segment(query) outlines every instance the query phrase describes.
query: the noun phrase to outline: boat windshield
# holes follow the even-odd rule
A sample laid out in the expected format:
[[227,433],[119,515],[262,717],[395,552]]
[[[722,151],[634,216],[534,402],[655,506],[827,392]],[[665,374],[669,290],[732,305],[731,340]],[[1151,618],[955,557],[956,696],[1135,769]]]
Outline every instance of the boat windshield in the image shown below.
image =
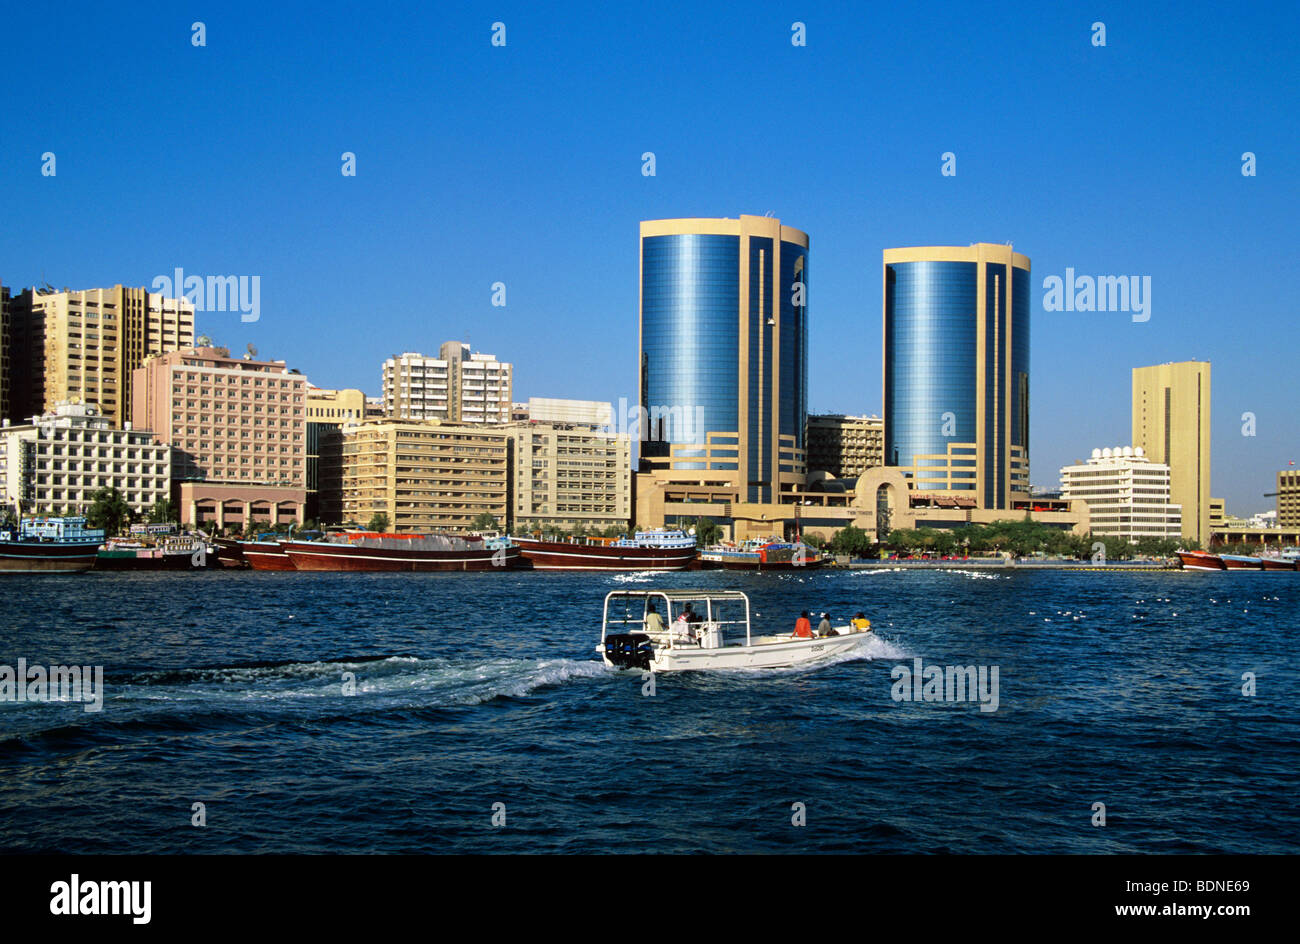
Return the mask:
[[[749,644],[750,634],[749,600],[742,592],[712,594],[707,591],[677,591],[614,591],[606,596],[602,638],[611,634],[643,633],[650,636],[654,642],[671,648],[675,645],[697,645],[705,635],[710,635],[714,645]],[[664,626],[660,633],[647,628],[647,619],[652,607]]]

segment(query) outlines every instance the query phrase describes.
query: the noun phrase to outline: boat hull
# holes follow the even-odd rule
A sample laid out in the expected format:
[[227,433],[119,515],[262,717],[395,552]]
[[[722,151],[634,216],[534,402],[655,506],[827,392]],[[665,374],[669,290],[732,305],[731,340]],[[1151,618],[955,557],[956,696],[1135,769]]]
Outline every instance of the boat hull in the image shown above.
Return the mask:
[[1296,562],[1282,559],[1277,559],[1263,558],[1262,561],[1264,570],[1269,571],[1294,571],[1298,570]]
[[718,569],[742,571],[800,571],[817,569],[825,563],[826,558],[817,558],[801,560],[775,561],[762,561],[755,557],[751,559],[728,558],[714,558],[701,556],[698,563],[698,569]]
[[1225,570],[1226,566],[1223,560],[1215,555],[1196,552],[1179,552],[1177,555],[1183,570],[1218,571]]
[[1228,556],[1222,558],[1227,570],[1260,570],[1264,569],[1263,562],[1256,558],[1251,558]]
[[243,558],[252,569],[267,571],[293,571],[297,569],[286,553],[283,544],[278,542],[240,542],[240,548]]
[[352,544],[319,542],[284,542],[285,552],[294,569],[301,571],[420,572],[501,570],[517,566],[520,560],[519,547],[496,549],[412,550],[356,546]]
[[100,542],[78,543],[17,542],[0,542],[0,572],[17,573],[71,573],[89,571],[95,564]]
[[[672,648],[657,648],[647,667],[654,672],[779,668],[784,668],[813,663],[851,650],[870,634],[866,632],[849,632],[841,629],[842,635],[809,639],[797,639],[790,637],[767,637],[772,640],[751,645],[728,645],[711,649],[691,645]],[[606,665],[617,667],[603,652],[602,657]]]
[[230,538],[215,538],[214,543],[219,549],[219,561],[222,567],[229,568],[247,568],[251,566],[248,561],[244,558],[241,544],[238,540]]
[[639,571],[652,570],[673,571],[689,569],[696,556],[696,547],[674,548],[633,547],[610,545],[593,545],[526,538],[515,538],[521,556],[533,570],[600,570]]
[[204,550],[197,560],[192,552],[175,553],[169,552],[146,553],[142,555],[132,551],[108,551],[100,550],[95,561],[95,569],[110,571],[184,571],[205,569],[216,564],[216,556]]

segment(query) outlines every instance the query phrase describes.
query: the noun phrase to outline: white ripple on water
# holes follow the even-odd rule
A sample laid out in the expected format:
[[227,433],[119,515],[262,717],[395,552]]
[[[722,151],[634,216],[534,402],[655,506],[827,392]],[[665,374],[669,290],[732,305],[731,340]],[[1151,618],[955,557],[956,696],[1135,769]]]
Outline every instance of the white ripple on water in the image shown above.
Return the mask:
[[[152,702],[214,707],[264,702],[286,707],[317,705],[329,699],[358,708],[400,705],[414,707],[471,706],[502,697],[524,697],[539,688],[608,674],[610,670],[599,661],[566,659],[518,659],[450,660],[395,656],[380,660],[353,662],[307,662],[273,666],[229,667],[166,673],[150,673],[124,685],[109,686],[109,703]],[[355,694],[344,694],[345,672],[354,676]]]

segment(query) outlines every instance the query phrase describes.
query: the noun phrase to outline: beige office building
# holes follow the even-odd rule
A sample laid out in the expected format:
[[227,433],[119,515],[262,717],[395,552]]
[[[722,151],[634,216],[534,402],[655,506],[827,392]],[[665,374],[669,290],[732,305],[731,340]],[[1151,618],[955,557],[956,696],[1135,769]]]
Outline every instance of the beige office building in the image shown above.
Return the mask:
[[84,514],[93,503],[94,493],[102,488],[116,488],[136,514],[148,513],[156,503],[171,497],[171,449],[156,443],[150,431],[116,428],[92,405],[77,403],[58,404],[54,412],[35,418],[27,424],[10,425],[7,420],[0,430],[0,480],[3,484],[5,506],[11,509],[20,502],[24,513],[53,514],[67,511]]
[[497,361],[494,355],[471,352],[468,344],[453,341],[442,344],[438,357],[429,357],[412,351],[385,360],[382,370],[384,409],[388,418],[415,420],[435,419],[441,421],[491,425],[509,422],[511,416],[512,364]]
[[1283,528],[1300,528],[1300,470],[1286,470],[1277,472],[1277,493],[1276,500],[1277,526]]
[[1143,538],[1176,539],[1181,536],[1181,508],[1170,500],[1170,471],[1167,465],[1150,461],[1139,447],[1094,448],[1090,460],[1061,468],[1062,499],[1068,501],[1082,500],[1088,507],[1091,532],[1096,535],[1121,537],[1133,542]]
[[807,468],[811,474],[826,472],[833,478],[851,478],[863,474],[867,469],[884,465],[883,422],[882,417],[854,416],[834,414],[814,415],[807,416]]
[[363,391],[356,389],[333,390],[318,388],[308,384],[306,390],[306,478],[307,498],[306,517],[313,519],[319,518],[319,469],[321,440],[327,434],[338,431],[344,424],[360,422],[366,418],[367,399]]
[[[512,441],[513,489],[511,500],[511,526],[535,529],[584,527],[601,530],[613,526],[627,528],[632,513],[631,440],[628,434],[607,432],[590,423],[533,420],[508,427]],[[600,417],[600,409],[586,412],[580,406],[585,401],[569,401],[575,407],[555,411],[579,417]],[[611,405],[604,403],[604,414],[606,426]],[[552,407],[561,401],[548,401]]]
[[486,511],[504,528],[508,514],[510,434],[504,430],[432,421],[416,422],[386,420],[347,425],[323,438],[321,446],[320,505],[322,522],[366,526],[375,514],[385,514],[392,530],[400,532],[460,531],[473,527],[476,518]]
[[1208,548],[1210,540],[1211,460],[1211,366],[1209,362],[1190,361],[1135,368],[1132,373],[1132,445],[1143,449],[1146,456],[1154,462],[1167,464],[1170,468],[1172,501],[1182,507],[1182,537]]
[[270,523],[304,519],[306,491],[306,378],[281,362],[231,357],[226,347],[190,347],[180,351],[153,356],[134,372],[135,401],[133,406],[135,426],[151,429],[159,441],[173,446],[173,476],[178,482],[178,501],[182,524],[213,522],[220,526],[266,521]]
[[10,399],[10,417],[51,413],[60,402],[76,400],[96,405],[115,428],[132,420],[132,374],[149,355],[178,350],[194,344],[194,311],[191,303],[119,284],[110,289],[94,289],[79,291],[27,290],[10,300],[11,342],[14,368],[13,387],[18,396]]

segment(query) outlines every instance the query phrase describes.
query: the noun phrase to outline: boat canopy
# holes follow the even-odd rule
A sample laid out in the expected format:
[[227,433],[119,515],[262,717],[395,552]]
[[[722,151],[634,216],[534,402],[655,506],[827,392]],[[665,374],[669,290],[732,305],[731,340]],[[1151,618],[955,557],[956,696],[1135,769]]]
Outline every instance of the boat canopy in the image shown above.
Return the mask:
[[[724,634],[729,628],[738,632],[743,629],[746,645],[750,644],[750,611],[749,600],[745,592],[734,590],[684,589],[648,590],[629,589],[612,591],[606,594],[602,624],[602,641],[611,633],[643,632],[648,605],[662,600],[665,612],[661,615],[667,627],[684,611],[686,604],[702,604],[702,608],[694,611],[702,623],[711,625]],[[674,645],[671,632],[666,643],[670,649]]]

